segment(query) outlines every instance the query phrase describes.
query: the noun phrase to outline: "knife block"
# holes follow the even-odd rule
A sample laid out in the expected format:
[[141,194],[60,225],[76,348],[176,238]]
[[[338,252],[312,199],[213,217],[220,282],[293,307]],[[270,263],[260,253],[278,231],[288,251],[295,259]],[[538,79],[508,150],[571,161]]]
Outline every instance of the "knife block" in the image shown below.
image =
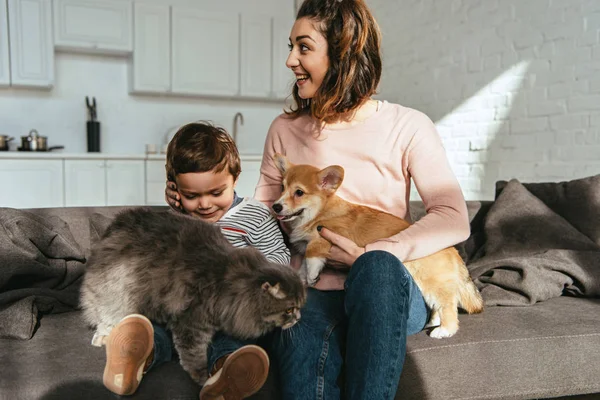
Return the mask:
[[100,122],[96,121],[87,121],[87,152],[100,152]]

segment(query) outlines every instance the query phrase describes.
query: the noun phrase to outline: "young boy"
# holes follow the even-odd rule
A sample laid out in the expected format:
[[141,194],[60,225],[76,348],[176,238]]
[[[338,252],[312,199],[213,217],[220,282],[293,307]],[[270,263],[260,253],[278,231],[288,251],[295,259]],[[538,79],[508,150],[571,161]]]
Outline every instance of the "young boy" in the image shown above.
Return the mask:
[[[241,170],[238,151],[234,142],[224,129],[205,123],[191,123],[180,128],[168,145],[166,167],[168,179],[176,182],[183,212],[220,226],[225,237],[236,247],[253,246],[260,250],[271,261],[289,265],[290,254],[276,220],[265,205],[251,198],[241,198],[236,195],[234,188]],[[106,341],[107,362],[104,373],[104,384],[110,390],[118,394],[134,394],[144,373],[152,367],[171,360],[172,354],[172,343],[169,335],[164,329],[140,315],[131,315],[126,317],[114,327]],[[219,399],[242,399],[261,389],[268,375],[269,360],[265,351],[250,341],[241,341],[217,332],[209,348],[208,365],[210,376],[200,394],[200,400]],[[140,344],[134,353],[125,351],[124,344],[136,340]],[[227,391],[227,397],[221,397]]]

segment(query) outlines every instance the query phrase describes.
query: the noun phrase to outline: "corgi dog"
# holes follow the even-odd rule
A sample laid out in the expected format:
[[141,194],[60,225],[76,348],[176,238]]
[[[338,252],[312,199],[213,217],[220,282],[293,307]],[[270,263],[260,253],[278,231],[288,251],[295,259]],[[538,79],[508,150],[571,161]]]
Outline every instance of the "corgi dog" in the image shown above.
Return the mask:
[[[322,226],[355,242],[358,246],[363,247],[378,240],[390,237],[411,226],[407,221],[391,214],[346,201],[335,194],[344,179],[344,168],[335,165],[322,169],[309,165],[293,165],[282,154],[275,154],[273,158],[283,177],[282,196],[271,206],[277,218],[290,228],[290,242],[305,256],[300,273],[306,284],[310,286],[315,284],[321,271],[325,265],[331,244],[318,233],[317,226]],[[420,289],[428,306],[433,311],[428,326],[437,326],[429,335],[435,338],[452,337],[458,331],[458,305],[469,313],[480,313],[483,309],[483,300],[478,290],[474,284],[462,259],[454,247],[450,247],[429,256],[403,263]]]

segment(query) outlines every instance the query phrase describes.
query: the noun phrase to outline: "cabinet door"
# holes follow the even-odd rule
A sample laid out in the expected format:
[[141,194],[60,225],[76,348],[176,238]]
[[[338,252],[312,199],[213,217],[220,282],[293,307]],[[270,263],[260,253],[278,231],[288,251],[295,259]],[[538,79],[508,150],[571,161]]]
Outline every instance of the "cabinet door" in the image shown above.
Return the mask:
[[158,5],[139,3],[135,3],[134,14],[134,49],[131,64],[131,92],[162,93],[170,91],[171,87],[171,64],[170,59],[171,55],[170,30],[170,7],[166,5]]
[[6,0],[0,0],[0,87],[5,87],[10,85],[10,73],[9,48],[8,25],[8,21],[7,4]]
[[65,165],[65,194],[66,199],[65,203],[67,207],[72,206],[106,206],[106,169],[104,160],[67,160],[64,161]]
[[260,176],[260,172],[261,160],[246,160],[242,158],[241,161],[241,165],[242,171],[238,179],[236,186],[236,191],[239,197],[253,197],[255,190],[257,184]]
[[106,160],[106,175],[107,197],[106,205],[110,206],[131,205],[145,205],[145,181],[144,160]]
[[272,50],[270,44],[272,34],[271,17],[259,16],[242,15],[241,20],[241,61],[240,66],[241,70],[240,93],[242,96],[261,97],[265,98],[271,96],[271,79],[272,71],[271,52]]
[[273,20],[273,38],[272,42],[273,46],[272,71],[272,97],[283,99],[290,95],[292,91],[294,76],[290,69],[285,65],[289,52],[288,44],[290,32],[294,21],[292,18],[276,17]]
[[62,160],[25,160],[0,160],[0,179],[2,183],[2,190],[0,190],[0,207],[26,208],[59,207],[64,207],[63,164]]
[[57,48],[79,51],[86,51],[112,53],[127,53],[133,50],[132,28],[132,2],[125,0],[54,0],[54,41]]
[[50,88],[53,84],[54,78],[54,52],[52,36],[51,0],[8,0],[11,77],[12,86],[22,86]]
[[212,95],[221,96],[233,96],[239,94],[239,14],[210,12],[195,8],[187,8],[172,6],[172,92],[182,94]]
[[165,166],[166,160],[146,160],[146,205],[168,205],[165,201],[166,173]]

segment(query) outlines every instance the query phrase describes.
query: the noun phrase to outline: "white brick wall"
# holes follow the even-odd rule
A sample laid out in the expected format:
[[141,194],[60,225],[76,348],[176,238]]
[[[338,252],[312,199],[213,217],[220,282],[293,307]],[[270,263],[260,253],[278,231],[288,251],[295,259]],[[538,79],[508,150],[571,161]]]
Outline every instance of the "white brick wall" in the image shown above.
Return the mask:
[[384,71],[379,97],[421,110],[435,121],[446,147],[454,170],[468,199],[493,199],[495,180],[516,178],[525,181],[554,181],[567,180],[600,173],[600,0],[367,0],[381,27],[383,34]]

